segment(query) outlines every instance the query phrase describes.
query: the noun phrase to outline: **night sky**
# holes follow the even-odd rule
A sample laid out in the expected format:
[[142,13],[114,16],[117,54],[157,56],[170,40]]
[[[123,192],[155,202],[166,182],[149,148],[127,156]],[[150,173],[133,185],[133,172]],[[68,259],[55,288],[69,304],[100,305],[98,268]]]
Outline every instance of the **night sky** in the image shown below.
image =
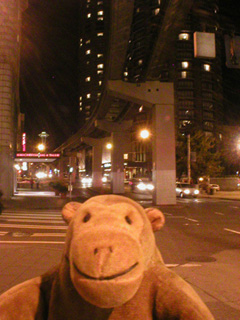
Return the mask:
[[38,134],[45,130],[49,135],[47,141],[50,150],[58,146],[70,136],[77,131],[77,122],[75,113],[78,93],[77,78],[78,52],[78,13],[76,9],[76,1],[68,0],[29,0],[29,7],[23,15],[22,38],[20,73],[20,98],[21,112],[25,113],[25,129],[27,133],[27,142],[29,146],[38,142]]
[[[25,113],[25,130],[27,133],[27,141],[28,145],[35,145],[39,140],[38,134],[45,130],[49,135],[47,140],[49,149],[52,150],[77,131],[78,89],[77,75],[79,39],[78,38],[78,0],[29,0],[29,8],[23,13],[22,39],[20,73],[20,102],[21,112]],[[223,60],[225,105],[228,107],[229,124],[240,124],[240,70],[229,69],[225,67],[225,61]],[[220,9],[222,9],[222,18],[224,22],[224,28],[227,28],[231,21],[235,21],[236,29],[240,35],[240,4],[239,0],[230,0],[226,1],[220,0]]]

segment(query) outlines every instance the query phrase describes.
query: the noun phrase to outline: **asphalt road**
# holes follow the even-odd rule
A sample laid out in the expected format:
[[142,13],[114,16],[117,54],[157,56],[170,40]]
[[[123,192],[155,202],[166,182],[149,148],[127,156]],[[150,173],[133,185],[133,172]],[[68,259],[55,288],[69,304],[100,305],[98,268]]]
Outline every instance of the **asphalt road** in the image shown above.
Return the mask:
[[235,320],[240,319],[240,279],[239,275],[240,265],[240,202],[215,199],[200,199],[192,200],[184,199],[178,201],[177,206],[172,206],[160,207],[166,216],[166,223],[163,229],[156,234],[156,241],[159,248],[162,253],[165,263],[170,266],[180,275],[189,282],[204,300],[214,315],[216,319],[224,319]]
[[[166,223],[162,230],[156,232],[156,242],[168,267],[175,271],[190,283],[209,307],[216,319],[235,320],[240,320],[240,281],[239,277],[240,263],[240,201],[231,201],[215,199],[198,199],[179,199],[176,206],[160,206],[166,217]],[[66,229],[66,224],[62,222],[59,210],[22,210],[18,212],[4,212],[0,217],[0,254],[2,258],[0,264],[0,292],[15,284],[48,270],[51,265],[59,262],[63,247]],[[140,204],[149,207],[150,201],[143,197],[139,197]],[[22,252],[24,263],[17,263]],[[11,268],[8,267],[11,262]],[[19,275],[15,276],[17,271]]]

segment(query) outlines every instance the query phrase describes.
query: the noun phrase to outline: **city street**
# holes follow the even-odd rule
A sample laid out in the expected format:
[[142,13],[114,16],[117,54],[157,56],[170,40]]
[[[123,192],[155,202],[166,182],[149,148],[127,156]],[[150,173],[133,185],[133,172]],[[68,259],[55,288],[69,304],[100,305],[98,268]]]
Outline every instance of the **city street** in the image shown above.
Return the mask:
[[[164,213],[166,220],[164,228],[156,233],[156,243],[162,254],[166,265],[180,275],[191,284],[209,307],[216,319],[223,319],[236,320],[240,318],[240,282],[239,278],[240,262],[240,250],[239,246],[240,230],[240,201],[223,200],[219,199],[201,198],[197,199],[179,199],[176,206],[164,206],[160,208]],[[40,209],[20,208],[16,210],[5,210],[0,217],[0,253],[1,257],[0,268],[0,292],[3,292],[13,285],[35,276],[41,274],[59,262],[61,258],[67,225],[62,221],[60,208]],[[136,194],[130,196],[138,199],[141,204],[147,207],[151,205],[151,198]]]

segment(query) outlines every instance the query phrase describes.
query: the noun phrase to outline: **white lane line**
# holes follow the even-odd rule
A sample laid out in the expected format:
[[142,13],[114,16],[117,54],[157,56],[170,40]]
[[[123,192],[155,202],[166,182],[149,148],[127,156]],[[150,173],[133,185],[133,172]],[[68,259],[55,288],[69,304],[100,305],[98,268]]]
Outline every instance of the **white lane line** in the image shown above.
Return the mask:
[[12,219],[17,218],[26,218],[30,219],[34,218],[43,219],[57,219],[61,220],[63,218],[59,215],[49,215],[27,214],[16,215],[2,214],[1,217],[4,218],[8,218]]
[[193,219],[184,217],[186,218],[184,219],[194,222],[198,222],[200,221]]
[[8,224],[0,224],[0,227],[5,228],[9,228],[26,229],[48,229],[65,230],[69,227],[65,226],[53,226],[37,225],[24,225]]
[[30,236],[32,237],[66,237],[66,233],[35,233]]
[[50,220],[40,219],[18,219],[10,218],[8,219],[4,219],[4,221],[19,222],[34,222],[38,223],[59,224],[65,224],[65,222],[60,220],[52,220],[48,221]]
[[7,234],[9,232],[7,231],[0,231],[0,236],[3,236]]
[[188,263],[180,266],[183,267],[201,267],[202,265],[201,264],[193,263]]
[[167,218],[185,218],[185,216],[167,216]]
[[65,241],[4,241],[0,240],[0,244],[65,244]]
[[163,211],[164,215],[168,216],[172,216],[172,214],[170,213],[166,213],[164,212]]
[[165,266],[169,268],[173,268],[179,266],[179,264],[165,264]]
[[220,215],[224,216],[224,214],[220,212],[214,212],[214,214]]
[[226,229],[226,231],[238,234],[240,234],[240,231],[232,230],[233,229],[224,228],[225,231]]

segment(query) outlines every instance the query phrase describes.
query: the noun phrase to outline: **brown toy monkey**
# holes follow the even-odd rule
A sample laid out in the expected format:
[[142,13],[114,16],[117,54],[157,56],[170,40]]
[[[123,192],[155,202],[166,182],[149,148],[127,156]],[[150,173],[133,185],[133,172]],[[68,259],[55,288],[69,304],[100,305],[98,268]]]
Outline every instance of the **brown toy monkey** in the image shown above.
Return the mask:
[[134,201],[125,197],[113,195],[102,195],[91,198],[82,204],[74,202],[69,203],[62,209],[63,217],[70,224],[67,233],[65,250],[60,265],[54,270],[44,275],[25,282],[10,289],[0,297],[0,320],[7,320],[78,320],[121,320],[181,319],[190,320],[209,320],[214,318],[196,293],[183,279],[165,267],[160,254],[156,247],[153,230],[158,230],[164,224],[164,216],[159,210],[151,208],[145,210]]

